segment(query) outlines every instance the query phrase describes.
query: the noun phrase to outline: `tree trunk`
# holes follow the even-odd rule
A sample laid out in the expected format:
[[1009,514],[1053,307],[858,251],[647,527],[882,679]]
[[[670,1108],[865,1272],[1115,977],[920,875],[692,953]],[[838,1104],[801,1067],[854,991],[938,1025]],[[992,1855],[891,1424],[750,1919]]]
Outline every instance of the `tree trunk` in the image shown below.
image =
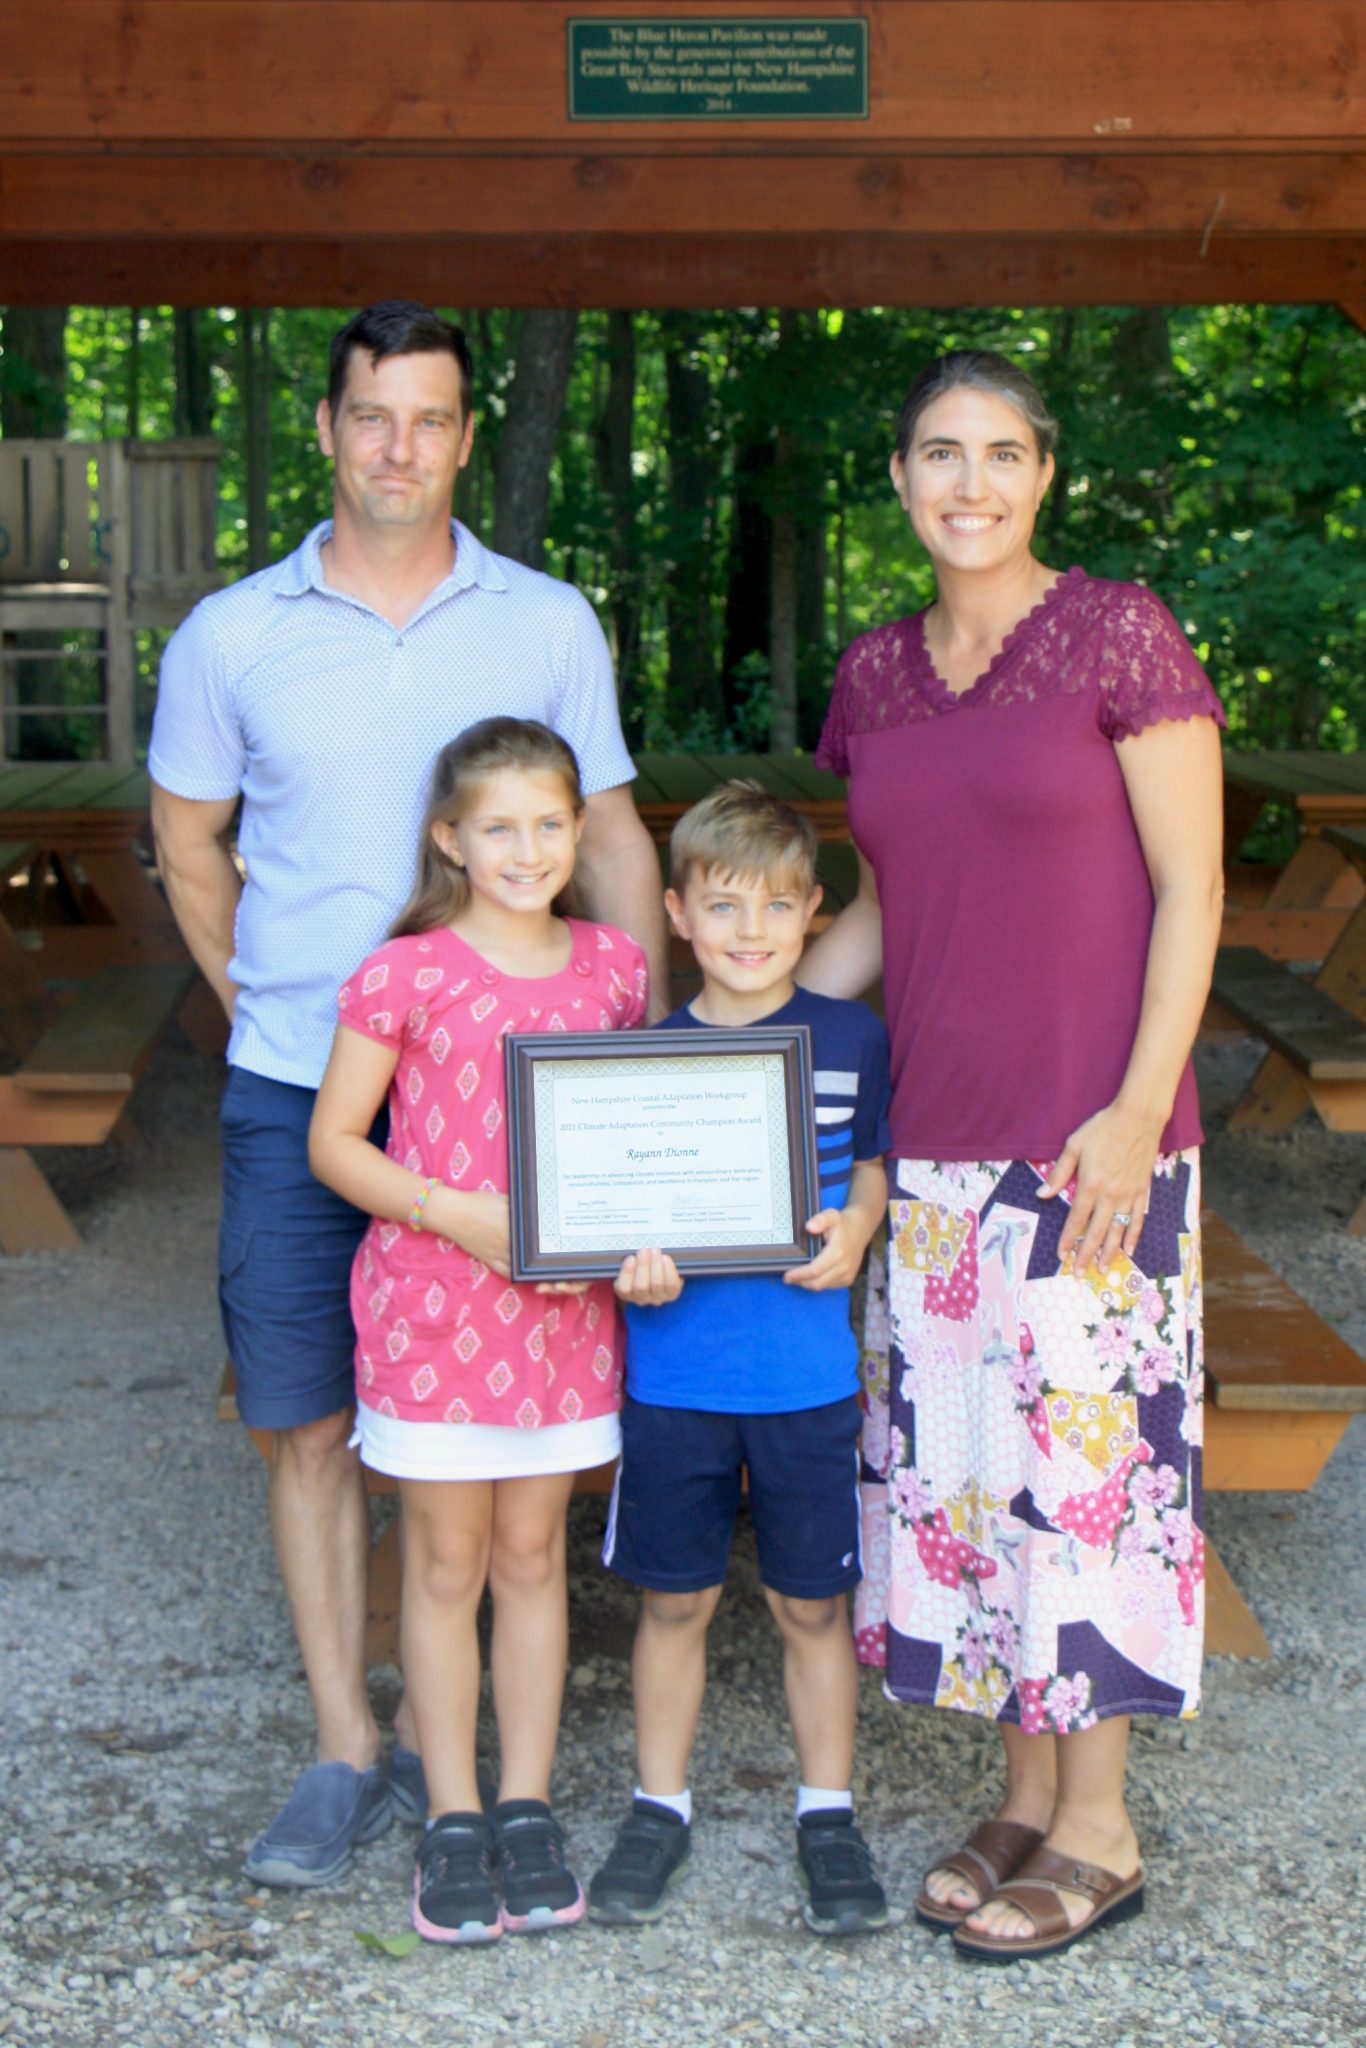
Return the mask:
[[709,576],[710,490],[715,464],[705,436],[712,389],[706,371],[691,360],[699,341],[696,316],[677,313],[663,315],[661,327],[665,358],[669,461],[670,530],[668,549],[671,568],[666,587],[670,716],[682,728],[702,717],[719,728],[724,719],[709,634]]
[[735,721],[750,691],[741,666],[757,655],[766,665],[769,659],[771,610],[772,532],[766,500],[767,481],[774,461],[774,444],[771,438],[740,440],[735,450],[735,500],[726,597],[723,684],[728,719]]
[[4,374],[0,386],[0,427],[7,438],[61,438],[66,427],[66,373],[65,330],[68,308],[58,306],[7,308],[3,320]]
[[636,698],[636,676],[641,624],[641,586],[632,455],[636,375],[634,315],[628,311],[611,311],[607,317],[608,386],[595,430],[594,452],[597,480],[610,505],[609,568],[609,619],[623,723],[631,740],[639,739],[640,716]]
[[212,431],[211,359],[205,346],[202,314],[196,309],[176,309],[174,313],[175,393],[174,431],[179,438],[207,437]]
[[538,308],[526,312],[518,332],[515,373],[511,384],[495,470],[493,547],[537,570],[543,567],[551,469],[572,362],[578,312],[555,308]]
[[129,335],[125,366],[126,435],[130,439],[138,439],[140,432],[141,361],[141,308],[129,308]]
[[239,314],[242,363],[242,383],[247,523],[247,560],[249,571],[263,568],[270,560],[270,514],[269,497],[271,458],[270,401],[270,314],[268,310],[242,309]]
[[[797,619],[799,534],[795,516],[789,511],[777,511],[772,518],[770,600],[770,686],[771,700],[770,751],[790,752],[797,746]],[[782,446],[789,436],[778,435],[777,464],[780,471],[791,453]]]
[[[772,520],[769,647],[771,704],[770,751],[789,752],[796,748],[798,736],[797,703],[798,598],[800,544],[793,473],[799,456],[798,436],[786,426],[778,430],[774,442],[774,510]],[[780,352],[795,331],[796,315],[786,310],[779,315]]]

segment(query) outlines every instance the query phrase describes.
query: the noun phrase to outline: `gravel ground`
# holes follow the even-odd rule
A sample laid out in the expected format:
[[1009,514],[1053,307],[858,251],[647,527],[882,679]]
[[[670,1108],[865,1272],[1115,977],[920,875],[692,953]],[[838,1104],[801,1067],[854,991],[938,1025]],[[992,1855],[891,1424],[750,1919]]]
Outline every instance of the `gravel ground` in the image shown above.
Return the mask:
[[[86,1253],[0,1260],[0,1567],[5,1685],[0,1723],[0,2040],[23,2043],[282,2048],[317,2043],[628,2048],[628,2044],[929,2043],[994,2048],[1348,2044],[1366,2038],[1360,1959],[1363,1649],[1366,1573],[1351,1516],[1366,1484],[1366,1428],[1358,1423],[1310,1496],[1221,1496],[1210,1502],[1210,1531],[1274,1644],[1269,1664],[1210,1663],[1206,1712],[1194,1725],[1143,1724],[1134,1739],[1133,1806],[1150,1873],[1148,1914],[1051,1963],[977,1970],[908,1913],[923,1865],[992,1800],[998,1753],[989,1732],[950,1716],[893,1707],[865,1674],[856,1796],[896,1909],[889,1931],[852,1947],[819,1942],[800,1924],[791,1852],[792,1766],[776,1654],[744,1532],[715,1635],[711,1689],[697,1761],[694,1874],[660,1925],[640,1933],[581,1929],[485,1951],[374,1953],[356,1935],[405,1930],[412,1837],[396,1829],[362,1854],[348,1883],[320,1895],[255,1893],[240,1876],[241,1851],[308,1757],[309,1709],[268,1546],[263,1468],[243,1433],[214,1419],[221,1353],[212,1282],[216,1208],[215,1074],[181,1043],[168,1041],[136,1098],[141,1148],[52,1157],[51,1172],[89,1241]],[[1206,1185],[1228,1221],[1366,1351],[1366,1243],[1341,1234],[1360,1193],[1361,1147],[1306,1123],[1288,1138],[1230,1137],[1222,1119],[1254,1056],[1240,1041],[1202,1054],[1210,1129]],[[572,1512],[573,1651],[557,1796],[585,1879],[606,1848],[632,1783],[628,1664],[633,1597],[596,1563],[604,1503],[584,1499]],[[392,1713],[397,1674],[373,1678],[380,1715]]]

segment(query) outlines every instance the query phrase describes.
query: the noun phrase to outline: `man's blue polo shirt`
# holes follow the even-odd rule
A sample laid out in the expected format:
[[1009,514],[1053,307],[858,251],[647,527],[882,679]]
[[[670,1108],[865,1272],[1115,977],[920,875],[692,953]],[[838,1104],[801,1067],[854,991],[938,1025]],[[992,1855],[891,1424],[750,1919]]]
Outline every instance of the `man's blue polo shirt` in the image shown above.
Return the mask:
[[436,753],[469,724],[489,715],[533,717],[553,727],[575,750],[587,795],[617,786],[635,775],[620,729],[610,655],[593,610],[574,588],[488,550],[454,520],[455,567],[400,629],[325,582],[319,554],[332,524],[320,524],[286,560],[203,600],[175,633],[163,658],[149,765],[154,780],[173,795],[198,800],[244,799],[238,847],[247,870],[229,973],[240,989],[228,1060],[271,1079],[316,1087],[331,1049],[339,984],[382,939],[415,880],[418,835]]

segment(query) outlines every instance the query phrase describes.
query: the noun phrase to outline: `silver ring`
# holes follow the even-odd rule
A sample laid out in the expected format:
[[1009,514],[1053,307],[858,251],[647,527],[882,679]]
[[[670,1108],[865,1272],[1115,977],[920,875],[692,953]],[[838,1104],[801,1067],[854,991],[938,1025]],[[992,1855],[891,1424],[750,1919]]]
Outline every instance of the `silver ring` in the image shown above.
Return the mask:
[[1114,1212],[1112,1216],[1112,1223],[1125,1227],[1129,1226],[1133,1220],[1131,1214],[1126,1212]]

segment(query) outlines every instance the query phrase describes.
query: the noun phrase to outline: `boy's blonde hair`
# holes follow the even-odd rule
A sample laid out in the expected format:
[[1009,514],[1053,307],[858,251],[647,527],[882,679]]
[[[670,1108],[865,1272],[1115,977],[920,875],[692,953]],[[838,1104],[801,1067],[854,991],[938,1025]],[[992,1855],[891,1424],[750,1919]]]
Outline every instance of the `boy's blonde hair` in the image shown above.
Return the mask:
[[670,843],[670,886],[681,895],[693,871],[743,879],[760,877],[777,879],[805,897],[816,885],[817,838],[811,823],[791,805],[765,791],[755,779],[736,778],[724,782],[684,813],[673,828]]

